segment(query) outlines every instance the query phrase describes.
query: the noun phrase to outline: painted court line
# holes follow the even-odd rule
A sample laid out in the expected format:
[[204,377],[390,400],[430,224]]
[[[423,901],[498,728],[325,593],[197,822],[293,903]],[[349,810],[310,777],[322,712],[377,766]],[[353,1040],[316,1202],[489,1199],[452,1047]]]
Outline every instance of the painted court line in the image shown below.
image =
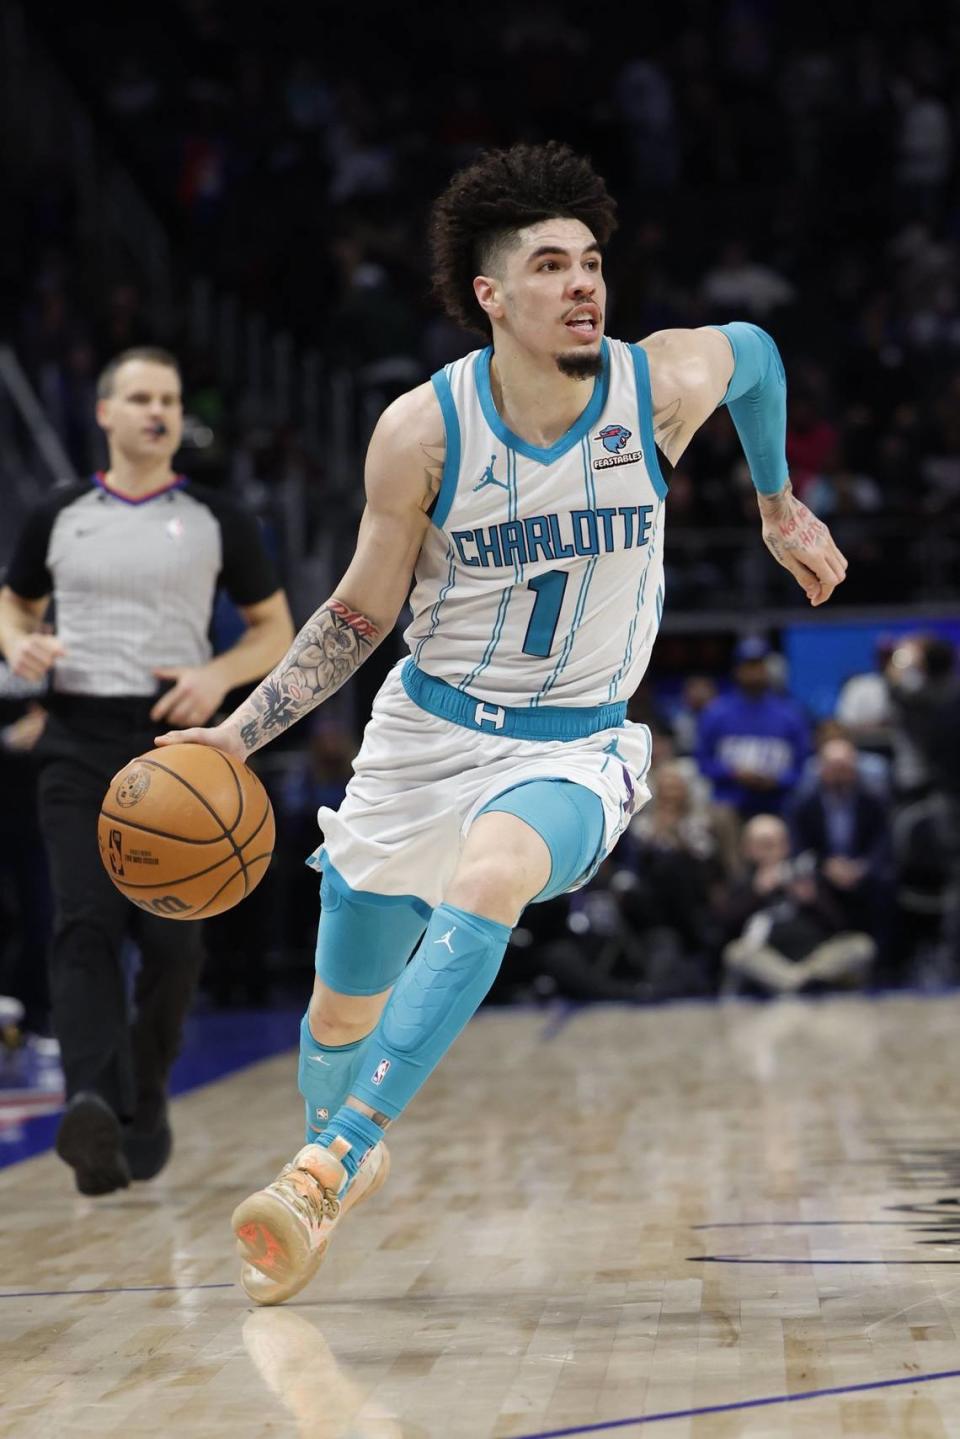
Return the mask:
[[692,1225],[691,1230],[701,1231],[719,1229],[776,1228],[857,1227],[899,1227],[917,1225],[923,1222],[924,1215],[921,1219],[899,1220],[882,1220],[870,1221],[841,1219],[821,1220],[801,1220],[793,1221],[779,1220],[757,1221],[731,1221]]
[[734,1412],[799,1402],[826,1397],[833,1397],[925,1383],[960,1377],[960,1369],[904,1377],[738,1401],[723,1404],[676,1410],[545,1431],[540,1431],[514,1436],[513,1439],[565,1439],[569,1436],[589,1434],[680,1419]]
[[960,1258],[953,1259],[839,1258],[822,1257],[758,1258],[746,1256],[707,1255],[705,1256],[688,1256],[688,1262],[699,1263],[722,1263],[748,1265],[801,1265],[856,1266],[883,1265],[894,1267],[907,1265],[930,1266],[960,1266]]
[[65,1297],[73,1295],[90,1295],[124,1293],[173,1292],[235,1288],[234,1283],[222,1282],[190,1285],[169,1285],[125,1286],[83,1289],[68,1289],[57,1291],[23,1291],[0,1293],[0,1301],[28,1297]]

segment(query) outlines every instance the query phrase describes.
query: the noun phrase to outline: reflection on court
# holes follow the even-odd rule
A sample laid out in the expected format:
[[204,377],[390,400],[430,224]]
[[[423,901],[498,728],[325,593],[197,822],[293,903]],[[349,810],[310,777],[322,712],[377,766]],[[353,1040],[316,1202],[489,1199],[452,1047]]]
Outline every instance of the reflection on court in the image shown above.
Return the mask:
[[343,1225],[316,1282],[285,1309],[253,1310],[237,1285],[228,1221],[235,1200],[264,1181],[300,1143],[293,1055],[270,1060],[178,1101],[175,1161],[158,1181],[100,1202],[76,1197],[60,1164],[48,1155],[0,1173],[0,1436],[305,1436],[322,1439],[504,1439],[568,1431],[663,1434],[665,1439],[946,1437],[960,1432],[960,1152],[955,1047],[960,1000],[904,998],[629,1010],[603,1007],[575,1012],[565,1023],[540,1012],[483,1012],[393,1133],[394,1172],[386,1189]]

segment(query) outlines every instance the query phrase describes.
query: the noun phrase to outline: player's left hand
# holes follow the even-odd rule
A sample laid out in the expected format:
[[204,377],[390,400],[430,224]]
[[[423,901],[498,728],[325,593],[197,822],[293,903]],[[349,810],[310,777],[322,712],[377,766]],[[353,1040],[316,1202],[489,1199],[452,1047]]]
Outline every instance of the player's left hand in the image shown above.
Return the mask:
[[783,490],[772,496],[757,494],[762,521],[762,537],[768,549],[777,561],[793,575],[814,607],[825,602],[846,576],[847,561],[834,542],[829,530],[794,494],[789,479]]
[[154,670],[157,679],[176,681],[172,686],[156,703],[150,713],[151,721],[166,720],[169,725],[182,727],[203,726],[222,703],[226,690],[216,672],[209,665],[196,667],[174,667]]

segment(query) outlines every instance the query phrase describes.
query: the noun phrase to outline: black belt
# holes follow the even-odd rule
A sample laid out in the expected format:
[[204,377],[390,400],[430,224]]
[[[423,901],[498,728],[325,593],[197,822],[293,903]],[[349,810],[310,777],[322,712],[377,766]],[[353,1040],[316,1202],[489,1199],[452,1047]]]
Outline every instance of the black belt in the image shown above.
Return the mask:
[[109,734],[117,736],[123,733],[150,732],[156,727],[169,728],[169,723],[151,720],[150,713],[162,691],[151,696],[135,695],[116,695],[102,696],[86,694],[74,694],[52,691],[40,701],[55,719],[68,726],[77,726],[82,728],[101,727],[104,739]]
[[152,695],[102,695],[83,693],[69,693],[52,690],[41,701],[45,707],[55,712],[94,713],[114,713],[121,715],[149,714],[163,690],[159,688]]

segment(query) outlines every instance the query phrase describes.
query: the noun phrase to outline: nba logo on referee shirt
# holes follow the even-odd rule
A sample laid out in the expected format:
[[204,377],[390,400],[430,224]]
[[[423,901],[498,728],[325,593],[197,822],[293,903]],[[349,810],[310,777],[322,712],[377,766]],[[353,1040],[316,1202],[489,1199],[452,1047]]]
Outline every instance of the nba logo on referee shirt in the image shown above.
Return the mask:
[[390,1061],[384,1057],[378,1064],[372,1076],[372,1083],[379,1086],[385,1077],[390,1067]]

